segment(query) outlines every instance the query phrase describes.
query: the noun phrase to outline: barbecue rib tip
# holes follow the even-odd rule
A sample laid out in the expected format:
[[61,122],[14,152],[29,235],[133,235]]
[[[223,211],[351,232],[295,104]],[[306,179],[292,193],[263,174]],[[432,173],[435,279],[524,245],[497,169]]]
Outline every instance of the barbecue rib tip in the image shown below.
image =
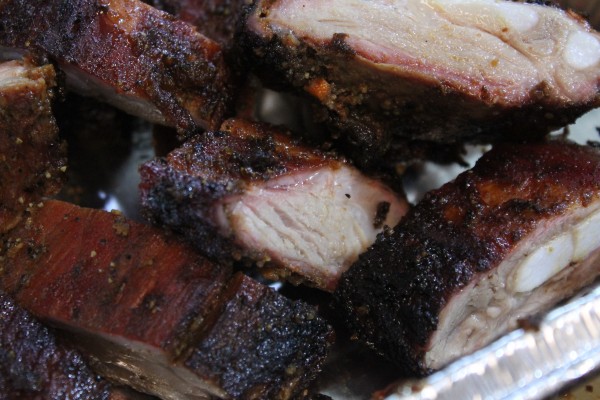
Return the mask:
[[55,86],[55,71],[51,65],[35,66],[28,60],[7,62],[0,64],[0,234],[12,229],[20,220],[25,209],[32,203],[37,203],[42,197],[56,194],[61,188],[66,178],[66,148],[59,138],[56,124],[52,111],[52,104]]
[[301,302],[290,301],[264,285],[241,275],[232,276],[230,267],[211,263],[175,237],[165,235],[158,229],[133,222],[116,213],[83,208],[63,202],[48,200],[31,209],[28,218],[3,239],[0,274],[0,288],[14,298],[18,304],[38,318],[60,329],[90,358],[93,368],[103,376],[164,399],[221,399],[291,398],[304,391],[318,372],[333,339],[331,329],[317,314],[315,309]]
[[192,26],[137,0],[75,0],[64,2],[40,0],[1,0],[0,5],[0,55],[11,56],[16,52],[29,53],[41,58],[48,57],[65,72],[68,87],[82,95],[95,96],[131,113],[156,123],[177,127],[183,136],[195,130],[217,128],[228,111],[232,98],[233,85],[219,45],[201,34]]
[[406,1],[374,0],[339,0],[331,2],[309,2],[301,0],[258,0],[247,17],[243,45],[255,71],[267,85],[303,93],[319,105],[321,119],[334,131],[334,138],[359,162],[368,165],[380,163],[383,156],[392,161],[411,156],[402,150],[416,143],[418,148],[470,142],[484,143],[510,139],[540,138],[550,131],[571,122],[586,111],[599,105],[598,86],[600,75],[600,36],[580,16],[553,7],[536,4],[498,0],[452,1],[444,0]]
[[394,226],[409,207],[405,199],[380,182],[364,175],[341,158],[307,147],[292,139],[281,129],[237,119],[226,121],[219,131],[196,137],[164,158],[152,160],[140,167],[143,210],[152,222],[184,233],[193,245],[217,260],[248,258],[259,264],[270,277],[287,277],[294,280],[302,280],[332,292],[340,275],[375,239],[384,226]]
[[500,335],[517,326],[517,322],[547,309],[594,281],[600,272],[600,157],[600,149],[554,139],[545,143],[498,145],[480,159],[473,169],[462,174],[455,180],[427,194],[392,231],[386,232],[342,277],[335,296],[337,305],[352,331],[383,354],[413,373],[422,374],[441,367],[454,359],[484,346]]

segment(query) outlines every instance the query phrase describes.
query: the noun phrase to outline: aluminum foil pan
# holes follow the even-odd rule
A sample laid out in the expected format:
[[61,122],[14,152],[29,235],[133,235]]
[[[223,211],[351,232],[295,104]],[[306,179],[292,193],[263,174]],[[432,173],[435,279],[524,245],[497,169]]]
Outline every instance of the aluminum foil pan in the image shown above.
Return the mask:
[[394,389],[385,400],[430,400],[479,399],[497,400],[522,399],[540,399],[553,394],[566,385],[582,377],[600,366],[600,287],[597,287],[588,294],[552,311],[537,325],[519,329],[507,335],[485,348],[452,364],[443,370],[421,381],[405,382]]

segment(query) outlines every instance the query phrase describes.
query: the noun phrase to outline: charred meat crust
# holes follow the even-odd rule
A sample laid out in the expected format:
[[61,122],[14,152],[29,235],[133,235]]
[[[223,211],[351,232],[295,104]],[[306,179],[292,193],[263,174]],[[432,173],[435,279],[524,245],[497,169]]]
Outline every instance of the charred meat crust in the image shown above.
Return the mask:
[[600,197],[600,155],[597,149],[556,140],[540,144],[498,145],[481,159],[472,170],[462,174],[453,182],[427,194],[396,228],[381,235],[377,241],[341,279],[335,295],[335,302],[351,329],[359,337],[412,373],[424,374],[430,372],[423,361],[431,336],[438,326],[440,312],[452,296],[473,280],[496,267],[523,237],[545,221],[577,207],[585,207]]
[[52,114],[52,104],[55,86],[55,71],[51,65],[38,67],[27,61],[20,62],[14,61],[0,65],[3,73],[16,75],[0,83],[0,174],[3,178],[0,182],[0,233],[6,232],[17,224],[24,210],[31,203],[37,203],[42,197],[56,194],[61,188],[65,180],[66,160],[66,147],[59,137],[56,123]]
[[208,132],[191,140],[165,157],[152,160],[141,167],[141,192],[143,213],[153,223],[183,233],[194,246],[215,260],[232,262],[237,261],[258,265],[262,274],[268,279],[285,279],[295,284],[304,283],[329,291],[333,290],[341,273],[371,244],[384,225],[395,225],[409,207],[403,198],[377,180],[362,174],[343,159],[333,154],[310,148],[289,136],[285,130],[265,124],[236,119],[226,120],[219,132]]
[[317,110],[315,118],[329,127],[333,133],[322,141],[332,140],[356,162],[364,166],[373,166],[382,159],[397,161],[418,157],[432,157],[444,161],[457,156],[444,149],[444,145],[457,146],[464,142],[479,143],[542,138],[550,131],[572,122],[580,115],[598,105],[600,97],[596,96],[583,104],[574,104],[547,94],[543,85],[532,90],[524,101],[514,104],[500,104],[482,87],[480,93],[470,94],[441,82],[432,83],[426,72],[400,75],[361,56],[345,40],[348,34],[338,33],[325,42],[297,35],[285,27],[280,35],[270,23],[269,12],[278,2],[261,0],[247,13],[245,27],[240,42],[255,73],[269,86],[282,90],[290,90],[310,98]]
[[[55,61],[67,72],[68,82],[83,92],[103,92],[100,96],[117,103],[128,111],[156,122],[176,126],[182,133],[201,128],[217,129],[228,108],[233,94],[228,69],[223,59],[220,46],[200,34],[191,26],[136,0],[109,1],[99,0],[77,0],[61,2],[5,0],[0,3],[0,11],[3,16],[0,26],[0,46],[28,51],[40,57],[46,56]],[[146,103],[128,109],[128,101]],[[119,96],[131,100],[116,101]]]
[[[11,232],[2,242],[0,285],[23,307],[39,318],[69,332],[75,343],[84,346],[102,373],[140,390],[155,394],[166,393],[160,383],[167,377],[144,376],[145,368],[165,374],[171,367],[175,381],[184,384],[187,374],[219,396],[251,399],[266,394],[284,399],[303,391],[319,369],[328,351],[332,338],[331,329],[310,306],[286,300],[270,289],[239,274],[231,279],[231,268],[209,262],[173,237],[167,237],[156,229],[129,221],[117,214],[82,208],[62,202],[48,201],[34,208],[26,222]],[[190,388],[186,386],[181,392],[184,399]],[[133,362],[134,370],[122,369]],[[160,360],[166,365],[153,365]]]
[[214,218],[213,203],[227,195],[240,194],[253,182],[270,179],[288,172],[309,167],[318,167],[326,163],[338,163],[343,162],[318,151],[302,146],[276,128],[272,128],[265,124],[257,124],[240,120],[227,120],[218,132],[208,132],[201,136],[197,136],[164,158],[158,158],[140,166],[141,181],[140,188],[144,215],[154,224],[165,226],[184,233],[191,243],[198,246],[210,257],[221,261],[239,259],[244,255],[240,249],[228,239],[218,234],[217,228],[212,222]]
[[5,399],[41,398],[48,399],[89,399],[104,400],[115,399],[111,395],[111,385],[99,377],[90,370],[79,353],[58,342],[52,333],[28,313],[19,307],[7,296],[0,292],[0,398]]
[[277,294],[267,287],[258,284],[239,272],[230,282],[221,312],[210,333],[204,336],[185,362],[186,366],[202,375],[209,375],[213,372],[204,367],[210,365],[213,370],[224,371],[221,378],[224,389],[235,398],[256,399],[280,399],[297,398],[304,394],[302,390],[318,375],[319,369],[307,369],[303,365],[320,365],[326,357],[328,348],[321,344],[333,342],[333,335],[328,327],[318,322],[318,318],[314,311],[298,301],[291,301]]

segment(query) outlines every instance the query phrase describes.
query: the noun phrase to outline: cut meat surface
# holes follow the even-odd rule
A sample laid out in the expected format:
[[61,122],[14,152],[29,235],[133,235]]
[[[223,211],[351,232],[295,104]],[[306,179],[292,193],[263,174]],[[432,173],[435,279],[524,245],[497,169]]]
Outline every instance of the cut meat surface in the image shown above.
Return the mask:
[[13,61],[0,64],[0,233],[6,232],[17,224],[26,207],[32,203],[37,203],[42,197],[56,194],[64,183],[66,167],[66,149],[58,137],[58,130],[51,110],[55,80],[55,72],[51,64],[39,67],[27,61]]
[[325,290],[333,290],[341,273],[372,243],[385,226],[394,226],[409,207],[407,202],[382,183],[366,176],[341,159],[307,147],[293,140],[280,129],[241,120],[229,120],[216,132],[195,138],[163,159],[156,159],[142,166],[142,201],[145,212],[152,221],[185,233],[192,243],[215,259],[249,258],[260,264],[272,275],[286,276],[291,274],[293,279],[303,279]]
[[376,162],[382,154],[400,158],[403,146],[415,141],[430,143],[451,143],[541,136],[554,128],[564,125],[599,104],[598,85],[600,74],[600,36],[581,18],[553,7],[497,0],[453,1],[440,0],[414,1],[360,0],[310,3],[300,0],[279,0],[275,1],[258,1],[247,19],[245,47],[257,72],[267,83],[294,89],[309,95],[326,110],[327,121],[342,137],[357,157]]
[[20,305],[42,320],[68,333],[71,340],[87,353],[95,370],[104,376],[165,399],[241,398],[290,398],[305,390],[318,371],[328,351],[332,335],[330,327],[317,315],[315,309],[302,303],[287,300],[267,287],[242,276],[231,277],[231,268],[211,263],[174,237],[167,237],[157,229],[132,222],[118,214],[83,208],[57,201],[45,201],[42,206],[31,210],[31,215],[4,240],[0,284]]
[[66,74],[68,86],[81,94],[97,96],[130,113],[157,123],[174,126],[184,133],[201,128],[218,128],[230,102],[232,86],[229,80],[229,71],[224,62],[220,46],[202,35],[192,26],[136,0],[122,0],[116,1],[74,0],[69,2],[4,0],[0,2],[0,47],[8,57],[16,51],[27,52],[54,60]]
[[382,235],[373,247],[341,278],[335,301],[355,333],[382,353],[414,373],[422,374],[441,367],[456,358],[482,347],[500,335],[517,326],[517,322],[547,309],[594,281],[600,273],[600,240],[595,232],[600,230],[600,150],[556,139],[545,143],[522,145],[497,145],[480,160],[473,169],[462,174],[454,181],[428,194],[392,231]]

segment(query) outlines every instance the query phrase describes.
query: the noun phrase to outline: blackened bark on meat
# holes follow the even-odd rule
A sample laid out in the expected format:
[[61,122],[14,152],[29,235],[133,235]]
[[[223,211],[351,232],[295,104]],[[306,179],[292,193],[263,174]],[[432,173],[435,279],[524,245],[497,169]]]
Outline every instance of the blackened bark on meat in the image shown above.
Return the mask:
[[232,84],[228,68],[225,64],[220,46],[197,32],[192,26],[136,0],[109,1],[77,0],[62,2],[5,0],[0,3],[0,11],[3,17],[0,23],[0,45],[6,49],[16,49],[54,60],[66,72],[68,86],[85,95],[95,95],[122,108],[126,111],[154,122],[177,127],[182,135],[201,128],[217,128],[228,110],[232,97]]
[[[497,145],[479,161],[473,169],[460,175],[455,181],[429,193],[401,222],[397,227],[382,234],[374,245],[342,277],[335,294],[336,304],[353,333],[412,374],[422,374],[432,371],[425,358],[432,345],[432,337],[442,324],[442,313],[452,300],[475,288],[487,279],[492,280],[498,266],[519,246],[526,249],[529,233],[549,231],[552,221],[557,221],[553,235],[558,235],[573,224],[567,217],[587,208],[595,210],[600,199],[600,155],[597,149],[556,140],[545,143],[524,145]],[[541,288],[543,302],[534,305],[534,313],[544,310],[593,280],[599,269],[590,264],[591,270],[578,270],[574,262],[561,275]],[[516,302],[535,294],[509,292],[509,282],[502,282],[493,288],[493,296],[504,299],[503,294]],[[470,307],[484,307],[484,317],[486,305],[475,300],[463,305],[468,317]],[[487,341],[504,332],[485,327],[478,328],[490,330]],[[466,330],[452,334],[463,335],[465,344],[471,334]],[[527,315],[512,315],[513,320],[509,327],[516,327],[515,318]],[[447,315],[463,315],[458,311]],[[447,345],[447,352],[456,350]]]
[[46,398],[50,399],[65,398],[72,396],[76,398],[109,399],[109,385],[92,372],[78,353],[58,344],[52,334],[29,314],[20,308],[5,295],[0,294],[0,396],[4,399],[31,398]]
[[[568,100],[560,91],[562,77],[554,78],[557,82],[549,83],[543,80],[534,88],[505,88],[506,81],[479,77],[486,74],[475,71],[469,76],[470,66],[457,71],[444,64],[429,64],[426,57],[418,53],[413,54],[404,47],[388,48],[388,44],[370,43],[368,38],[363,41],[364,32],[355,33],[356,26],[364,25],[361,19],[370,20],[369,10],[356,11],[352,20],[319,18],[319,25],[306,28],[284,12],[290,6],[301,9],[293,0],[256,1],[248,17],[240,43],[249,59],[247,63],[266,85],[282,90],[294,91],[311,99],[316,110],[315,119],[326,124],[332,132],[321,140],[325,142],[332,140],[356,162],[366,166],[424,157],[446,162],[460,157],[458,153],[463,143],[486,143],[510,140],[539,139],[552,130],[570,123],[585,112],[598,105],[597,91],[584,99]],[[478,54],[469,54],[468,44],[464,44],[462,56],[448,52],[448,57],[478,58]],[[422,43],[423,54],[428,52],[430,37],[415,37],[412,43]],[[444,38],[444,27],[433,28],[427,35]],[[319,30],[338,32],[324,40]],[[585,83],[597,88],[598,76]],[[386,2],[368,2],[383,7],[392,7]],[[466,83],[457,83],[452,80],[463,75]],[[383,25],[372,31],[386,30]],[[492,71],[496,66],[488,65],[487,70]],[[428,26],[429,21],[424,20],[421,25]],[[389,31],[386,36],[393,36],[395,32]],[[270,17],[277,10],[277,18]],[[474,44],[473,53],[479,50]],[[307,6],[302,12],[310,12]]]
[[117,400],[150,399],[150,397],[133,393],[128,390],[115,387],[92,371],[78,352],[58,340],[51,331],[36,320],[27,312],[16,305],[12,299],[0,292],[0,398],[5,400],[30,399],[62,399]]
[[59,138],[56,123],[52,113],[52,104],[55,87],[55,72],[51,65],[38,67],[27,61],[15,61],[0,64],[0,233],[6,232],[17,224],[23,212],[30,204],[39,202],[44,196],[56,194],[61,188],[65,180],[66,162],[66,148]]
[[220,131],[207,133],[196,137],[164,158],[159,158],[146,163],[140,167],[142,206],[146,217],[155,224],[173,229],[185,234],[191,242],[200,246],[202,251],[212,258],[222,260],[240,259],[243,255],[241,250],[229,240],[218,233],[219,227],[214,222],[214,204],[227,196],[243,194],[246,189],[255,182],[266,181],[287,172],[303,168],[318,167],[330,161],[319,152],[300,146],[277,129],[264,124],[247,123],[241,120],[230,120],[223,125]]
[[230,281],[221,311],[210,332],[198,343],[185,362],[186,366],[202,376],[211,375],[215,370],[224,372],[221,378],[225,390],[235,398],[262,399],[285,399],[306,395],[297,388],[306,388],[317,376],[319,369],[306,369],[303,365],[319,365],[327,354],[327,348],[321,344],[332,341],[332,333],[327,327],[318,323],[318,315],[299,301],[291,301],[240,273]]
[[86,352],[97,371],[104,376],[159,397],[193,399],[207,397],[251,399],[266,394],[284,399],[302,393],[324,360],[332,339],[330,328],[310,306],[285,300],[278,294],[249,278],[235,277],[231,280],[231,269],[208,261],[175,237],[164,235],[161,230],[129,221],[117,213],[82,208],[66,203],[49,200],[31,210],[26,222],[13,230],[2,242],[0,286],[22,306],[38,318],[68,333],[69,338]]

